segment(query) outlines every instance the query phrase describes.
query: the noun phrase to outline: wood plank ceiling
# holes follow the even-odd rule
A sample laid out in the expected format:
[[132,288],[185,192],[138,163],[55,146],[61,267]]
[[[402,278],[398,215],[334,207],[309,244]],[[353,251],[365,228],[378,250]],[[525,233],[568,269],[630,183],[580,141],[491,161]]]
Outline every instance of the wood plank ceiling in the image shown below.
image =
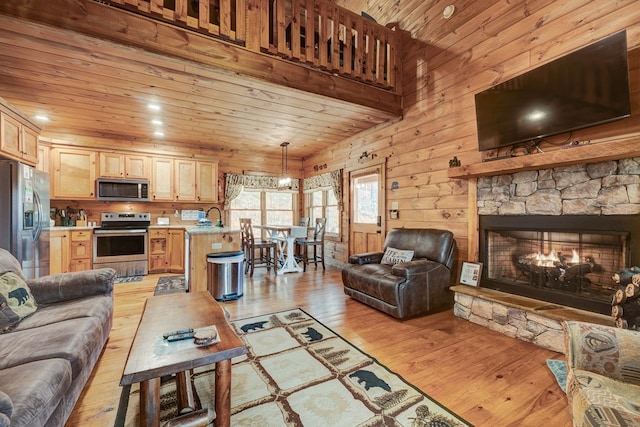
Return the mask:
[[[138,141],[229,151],[253,152],[266,155],[280,152],[280,143],[290,141],[289,156],[302,158],[326,148],[362,131],[393,119],[394,115],[380,110],[273,84],[183,59],[165,56],[101,39],[0,14],[0,96],[31,118],[44,113],[50,120],[42,124],[44,136],[58,138],[81,135],[87,137],[112,139],[123,145]],[[148,103],[158,103],[160,111],[149,110]],[[164,137],[153,136],[155,131],[163,131]],[[163,124],[153,124],[157,119]]]

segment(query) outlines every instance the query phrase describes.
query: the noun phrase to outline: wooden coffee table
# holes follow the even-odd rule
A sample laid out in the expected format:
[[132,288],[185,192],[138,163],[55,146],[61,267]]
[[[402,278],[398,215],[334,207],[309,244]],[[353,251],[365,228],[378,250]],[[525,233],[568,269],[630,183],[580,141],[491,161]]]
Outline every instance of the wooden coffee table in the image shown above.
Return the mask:
[[[170,294],[148,298],[129,353],[120,384],[125,385],[140,383],[140,426],[159,426],[160,400],[159,396],[160,378],[167,375],[178,374],[178,384],[185,383],[185,377],[194,368],[215,363],[215,396],[216,426],[230,426],[231,358],[247,353],[245,345],[230,326],[222,308],[208,292],[203,292]],[[167,332],[190,328],[198,328],[216,325],[220,342],[207,346],[189,346],[190,341],[176,342],[174,347],[163,341],[162,335]]]

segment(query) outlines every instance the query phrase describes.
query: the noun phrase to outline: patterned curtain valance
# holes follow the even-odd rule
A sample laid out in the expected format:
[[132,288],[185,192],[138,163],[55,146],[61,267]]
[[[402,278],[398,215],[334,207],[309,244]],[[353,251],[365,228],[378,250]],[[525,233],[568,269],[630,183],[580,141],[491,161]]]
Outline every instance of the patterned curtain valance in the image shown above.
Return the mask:
[[310,191],[320,188],[331,187],[333,190],[338,204],[338,208],[341,212],[343,209],[343,201],[342,178],[343,169],[338,170],[303,179],[303,187],[304,191]]
[[[278,190],[278,177],[268,176],[260,176],[236,174],[226,174],[225,187],[225,196],[224,209],[229,210],[232,201],[239,196],[243,189],[244,188],[263,190]],[[291,178],[291,191],[299,191],[300,184],[298,179]]]

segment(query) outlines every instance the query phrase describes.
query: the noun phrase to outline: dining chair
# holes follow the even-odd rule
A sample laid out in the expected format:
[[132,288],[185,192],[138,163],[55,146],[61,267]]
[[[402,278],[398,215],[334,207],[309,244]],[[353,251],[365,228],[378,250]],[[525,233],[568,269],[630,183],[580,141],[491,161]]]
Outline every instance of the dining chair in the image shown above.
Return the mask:
[[[324,247],[324,241],[326,226],[326,218],[317,218],[313,232],[313,237],[296,239],[296,244],[300,249],[301,256],[300,256],[303,263],[303,271],[306,271],[307,265],[312,263],[316,265],[316,269],[318,263],[321,263],[323,270],[325,270],[324,257],[325,252]],[[313,249],[312,253],[310,253],[309,248]]]
[[[242,237],[242,242],[245,261],[245,274],[249,273],[252,278],[255,267],[266,267],[269,272],[272,266],[274,271],[277,276],[276,256],[277,258],[277,242],[270,240],[266,240],[259,238],[255,238],[253,231],[252,222],[250,218],[240,218],[240,225]],[[256,258],[256,251],[259,254]]]

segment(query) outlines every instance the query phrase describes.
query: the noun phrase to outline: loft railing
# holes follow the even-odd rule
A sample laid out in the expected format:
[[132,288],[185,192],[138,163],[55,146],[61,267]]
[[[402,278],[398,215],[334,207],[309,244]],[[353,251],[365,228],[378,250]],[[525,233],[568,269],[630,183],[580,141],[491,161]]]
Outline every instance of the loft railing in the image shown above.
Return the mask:
[[287,60],[296,61],[318,69],[396,92],[399,72],[399,32],[394,28],[388,28],[338,6],[327,0],[95,0],[101,3],[116,5],[168,22],[194,30],[213,37],[233,42],[255,52],[260,52],[276,55]]

